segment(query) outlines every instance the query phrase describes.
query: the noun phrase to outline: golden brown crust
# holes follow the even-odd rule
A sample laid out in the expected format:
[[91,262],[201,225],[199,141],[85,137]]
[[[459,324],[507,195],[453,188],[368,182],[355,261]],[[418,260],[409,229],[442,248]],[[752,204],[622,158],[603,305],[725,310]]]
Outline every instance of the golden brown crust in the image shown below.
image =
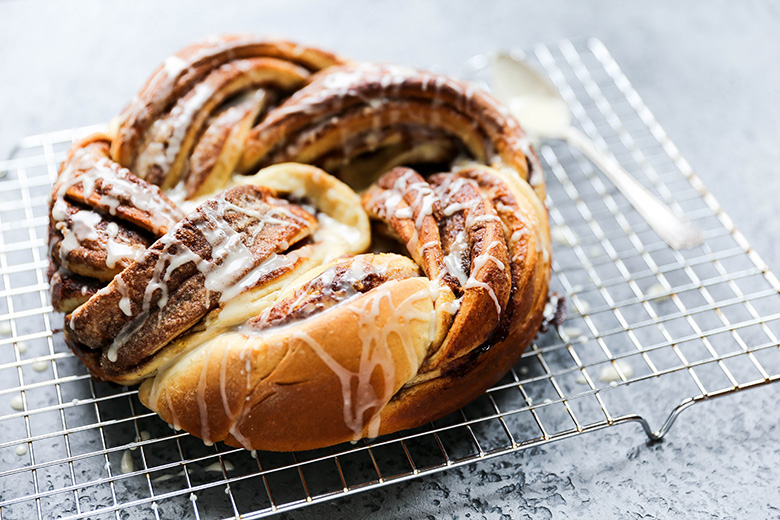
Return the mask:
[[[314,448],[362,437],[365,429],[376,428],[369,421],[417,370],[427,349],[433,305],[426,278],[417,278],[389,282],[345,303],[303,321],[289,331],[284,327],[265,335],[231,333],[206,343],[152,380],[143,383],[139,392],[140,399],[175,426],[195,433],[208,442],[223,440],[229,444],[261,449],[285,450]],[[364,339],[367,335],[379,339],[371,360],[366,362]],[[400,316],[406,317],[405,327],[399,327],[397,321]],[[317,432],[311,436],[299,432]],[[223,394],[230,397],[223,402]]]
[[[141,382],[140,400],[170,423],[206,440],[254,449],[287,450],[311,449],[418,426],[458,409],[493,385],[520,357],[541,324],[550,276],[550,244],[541,167],[520,126],[490,95],[440,75],[386,65],[348,64],[328,53],[283,42],[268,43],[243,37],[227,37],[186,48],[157,71],[119,120],[115,138],[97,136],[77,146],[66,163],[52,201],[52,260],[93,277],[81,280],[62,269],[52,275],[53,299],[60,309],[76,308],[66,320],[65,341],[96,377],[126,384]],[[388,232],[405,254],[363,254],[371,244],[369,216]],[[144,251],[115,260],[104,237],[113,233]],[[74,291],[101,277],[111,282],[84,302]],[[187,217],[161,191],[200,205]],[[357,189],[367,188],[363,195],[313,165],[322,166]],[[140,195],[141,202],[117,193],[116,186]],[[232,175],[237,165],[246,173],[269,164],[252,176]],[[96,223],[89,233],[79,231],[87,221]],[[77,234],[79,247],[67,246]],[[73,183],[74,171],[85,177]]]

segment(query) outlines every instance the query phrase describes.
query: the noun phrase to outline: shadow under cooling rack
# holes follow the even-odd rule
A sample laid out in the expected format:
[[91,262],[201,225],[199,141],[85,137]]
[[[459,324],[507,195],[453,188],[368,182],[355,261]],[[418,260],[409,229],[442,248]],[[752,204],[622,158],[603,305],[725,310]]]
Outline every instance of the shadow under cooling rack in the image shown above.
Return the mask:
[[600,41],[589,40],[530,49],[527,54],[553,81],[570,104],[577,126],[614,157],[652,192],[706,231],[706,242],[693,250],[671,251],[630,206],[626,199],[585,159],[563,143],[551,142],[538,148],[546,170],[554,252],[553,290],[567,298],[570,316],[560,328],[540,334],[519,365],[478,400],[459,411],[425,427],[366,442],[301,453],[256,453],[217,445],[208,447],[194,437],[173,430],[139,403],[135,389],[95,383],[55,332],[63,319],[50,308],[45,273],[47,262],[47,203],[57,167],[72,141],[94,129],[81,129],[26,138],[11,159],[0,164],[0,298],[0,514],[0,519],[65,517],[84,518],[256,518],[439,471],[459,465],[636,420],[653,439],[663,435],[684,406],[706,399],[780,379],[780,284],[726,216],[661,129]]

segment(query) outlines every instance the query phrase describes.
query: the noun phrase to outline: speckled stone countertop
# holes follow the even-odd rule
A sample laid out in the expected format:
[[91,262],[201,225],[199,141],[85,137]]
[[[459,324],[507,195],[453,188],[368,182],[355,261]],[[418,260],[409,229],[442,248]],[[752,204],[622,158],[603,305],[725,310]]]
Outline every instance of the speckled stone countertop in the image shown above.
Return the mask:
[[[391,2],[303,1],[238,2],[194,0],[126,2],[2,0],[0,6],[0,152],[4,157],[19,137],[105,121],[117,113],[163,56],[208,34],[226,32],[269,34],[321,45],[359,59],[392,61],[457,73],[469,55],[498,48],[522,47],[569,37],[595,36],[604,42],[666,131],[760,254],[775,271],[780,271],[780,234],[775,200],[780,191],[780,66],[780,4],[773,2],[657,2],[644,4],[601,1],[579,2],[432,2],[397,0]],[[780,518],[780,409],[777,405],[780,384],[697,405],[684,413],[664,442],[650,445],[637,425],[617,427],[293,512],[291,518],[358,518],[371,516],[401,518]]]

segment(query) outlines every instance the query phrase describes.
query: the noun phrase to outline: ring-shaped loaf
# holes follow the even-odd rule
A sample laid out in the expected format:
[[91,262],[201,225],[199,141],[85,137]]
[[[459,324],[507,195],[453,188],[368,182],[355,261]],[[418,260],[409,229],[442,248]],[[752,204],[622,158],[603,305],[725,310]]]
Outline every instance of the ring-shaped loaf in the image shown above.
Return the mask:
[[517,361],[540,327],[547,298],[550,270],[550,243],[541,166],[518,122],[487,93],[441,75],[395,66],[348,62],[328,52],[284,42],[270,42],[244,36],[224,36],[188,47],[165,61],[106,134],[97,134],[75,144],[62,166],[50,204],[50,275],[54,308],[65,313],[65,340],[95,377],[123,384],[140,383],[139,399],[168,422],[209,442],[277,451],[311,449],[386,434],[430,422],[470,402],[501,378]]

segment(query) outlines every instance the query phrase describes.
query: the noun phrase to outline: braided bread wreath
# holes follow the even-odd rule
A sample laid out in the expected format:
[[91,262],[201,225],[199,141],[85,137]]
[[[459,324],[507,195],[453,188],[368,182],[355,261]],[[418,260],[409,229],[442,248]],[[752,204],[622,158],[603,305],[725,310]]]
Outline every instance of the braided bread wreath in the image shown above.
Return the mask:
[[123,384],[140,383],[140,400],[166,421],[205,440],[252,449],[284,451],[311,449],[415,427],[454,411],[480,395],[512,367],[539,329],[548,295],[550,246],[542,169],[519,124],[487,93],[440,75],[394,66],[350,62],[319,49],[228,35],[188,47],[164,61],[106,134],[97,134],[73,145],[53,189],[50,212],[51,285],[54,308],[65,313],[65,341],[96,378]]

